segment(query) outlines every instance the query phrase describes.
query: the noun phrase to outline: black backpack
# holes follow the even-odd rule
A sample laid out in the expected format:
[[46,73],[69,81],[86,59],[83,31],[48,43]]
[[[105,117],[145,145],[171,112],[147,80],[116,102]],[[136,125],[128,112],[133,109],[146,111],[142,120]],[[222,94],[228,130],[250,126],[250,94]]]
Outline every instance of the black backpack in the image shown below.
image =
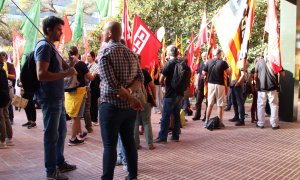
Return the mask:
[[222,125],[219,123],[221,123],[219,117],[217,116],[215,117],[210,119],[207,124],[206,127],[208,130],[213,131],[215,129],[220,129]]
[[188,66],[184,60],[180,60],[180,62],[176,62],[172,79],[171,83],[171,87],[175,90],[176,94],[181,95],[183,95],[185,90],[189,87],[190,83],[191,74],[191,70]]
[[21,69],[20,76],[20,80],[21,82],[25,93],[32,94],[33,94],[37,91],[40,86],[40,84],[37,78],[36,67],[36,65],[34,57],[34,51],[31,51],[26,57],[25,62],[23,65]]

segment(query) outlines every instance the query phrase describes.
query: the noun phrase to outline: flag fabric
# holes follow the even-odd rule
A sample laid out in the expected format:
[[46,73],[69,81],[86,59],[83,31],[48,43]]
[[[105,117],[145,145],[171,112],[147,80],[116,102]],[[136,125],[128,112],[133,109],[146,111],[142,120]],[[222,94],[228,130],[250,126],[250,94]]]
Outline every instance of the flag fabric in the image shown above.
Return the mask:
[[244,17],[244,12],[247,6],[247,4],[248,0],[231,0],[226,4],[224,6],[214,18],[214,23],[220,44],[224,53],[228,60],[233,72],[232,75],[232,80],[236,80],[238,76],[239,72],[239,68],[236,67],[240,50],[241,42],[241,29],[240,25],[242,20]]
[[176,34],[175,43],[176,48],[177,47],[179,55],[178,53],[179,58],[180,57],[182,56],[182,50],[180,49],[182,49],[181,45],[182,47],[182,43],[180,39],[180,37],[179,39],[177,35]]
[[64,19],[64,25],[62,29],[62,33],[63,33],[58,44],[57,43],[56,47],[61,54],[63,52],[63,48],[64,44],[65,44],[71,41],[72,39],[72,31],[67,17],[65,14]]
[[88,40],[88,35],[87,34],[86,27],[84,24],[84,28],[83,41],[84,51],[84,55],[83,62],[86,62],[87,60],[87,55],[90,51],[90,48]]
[[34,50],[37,39],[38,30],[33,26],[35,25],[37,27],[39,26],[40,18],[40,7],[41,3],[40,0],[36,0],[33,6],[29,12],[28,16],[31,20],[34,23],[34,25],[30,22],[30,20],[26,19],[25,20],[22,24],[20,28],[21,33],[22,35],[26,40],[24,48],[24,50],[21,63],[22,66],[25,61],[26,55],[30,53],[30,52]]
[[132,49],[135,53],[140,54],[141,58],[141,67],[143,68],[147,66],[147,67],[151,67],[155,61],[154,61],[158,56],[158,52],[162,45],[161,43],[156,37],[153,33],[137,15],[134,15],[133,36]]
[[249,43],[251,36],[253,26],[255,9],[256,1],[257,0],[249,0],[248,3],[248,8],[246,23],[244,33],[242,39],[241,49],[239,55],[238,64],[237,62],[237,67],[241,68],[245,68],[246,66],[246,61]]
[[78,43],[78,41],[82,38],[83,34],[83,0],[78,0],[77,3],[76,15],[75,18],[74,23],[73,34],[72,39],[73,43]]
[[268,61],[271,66],[274,73],[276,74],[282,70],[281,56],[280,47],[280,42],[278,26],[277,12],[276,8],[276,4],[275,0],[268,0],[268,4],[267,13],[265,24],[265,31],[269,33],[268,40]]
[[209,60],[213,58],[213,50],[216,49],[216,44],[215,33],[215,29],[213,24],[212,23],[211,28],[209,41],[209,45],[207,53],[207,60]]
[[187,59],[187,63],[189,67],[190,67],[193,72],[195,71],[194,54],[194,32],[192,32],[190,40],[190,42],[188,50],[186,57]]
[[0,5],[0,12],[1,12],[4,6],[5,0],[1,0]]
[[25,38],[23,37],[22,36],[16,29],[13,29],[13,63],[16,68],[20,65],[20,60],[21,60],[24,49],[25,42]]
[[161,67],[163,67],[166,61],[166,40],[164,36],[162,46],[161,62]]
[[109,9],[110,1],[112,0],[94,0],[94,2],[98,11],[100,16],[100,20],[106,17],[107,17]]
[[201,46],[206,43],[207,43],[207,24],[206,11],[204,11],[201,24],[199,31],[198,39],[197,43],[196,56],[196,65],[199,65],[200,63]]
[[124,0],[123,8],[122,25],[122,37],[125,41],[126,42],[126,46],[130,49],[132,48],[130,31],[129,18],[129,11],[127,6],[127,2],[128,1]]

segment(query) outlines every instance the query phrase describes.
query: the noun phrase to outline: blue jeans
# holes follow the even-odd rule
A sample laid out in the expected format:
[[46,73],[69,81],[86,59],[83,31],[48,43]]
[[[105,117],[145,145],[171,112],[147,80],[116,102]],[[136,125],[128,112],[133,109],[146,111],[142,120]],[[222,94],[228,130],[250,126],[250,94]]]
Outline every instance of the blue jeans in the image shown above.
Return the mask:
[[158,137],[159,139],[163,141],[167,141],[168,132],[170,123],[170,115],[173,114],[174,118],[174,127],[172,133],[172,138],[175,140],[179,140],[180,124],[180,111],[182,104],[183,97],[179,96],[172,98],[164,98],[163,103],[163,110],[162,114],[160,131]]
[[49,99],[45,100],[38,100],[38,102],[41,106],[43,115],[44,131],[44,156],[46,171],[50,173],[54,172],[56,168],[56,165],[62,164],[65,161],[64,156],[64,146],[66,135],[67,130],[66,123],[66,114],[64,104],[64,99]]
[[120,157],[123,165],[127,165],[127,161],[124,148],[120,135],[118,135],[118,140],[117,147],[118,157]]
[[114,170],[116,163],[117,157],[117,153],[116,149],[118,138],[119,133],[124,147],[125,153],[127,159],[129,176],[127,176],[131,179],[137,177],[137,151],[134,139],[134,128],[136,115],[136,111],[132,109],[121,109],[111,104],[107,103],[102,103],[99,110],[101,131],[102,140],[104,148],[103,159],[103,174],[101,179],[106,180],[112,180],[114,175]]
[[245,116],[244,98],[243,95],[243,88],[242,86],[238,86],[236,87],[230,87],[230,88],[232,92],[232,102],[234,110],[235,116],[233,117],[240,120],[238,121],[240,121],[244,122]]

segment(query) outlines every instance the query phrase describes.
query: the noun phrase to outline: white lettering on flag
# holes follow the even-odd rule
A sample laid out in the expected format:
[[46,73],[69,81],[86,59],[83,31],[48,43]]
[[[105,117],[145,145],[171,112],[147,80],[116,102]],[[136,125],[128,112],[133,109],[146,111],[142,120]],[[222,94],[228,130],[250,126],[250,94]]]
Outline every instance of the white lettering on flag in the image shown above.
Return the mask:
[[143,49],[148,41],[150,37],[150,33],[142,26],[140,25],[134,36],[133,47],[133,51],[138,54],[140,54]]

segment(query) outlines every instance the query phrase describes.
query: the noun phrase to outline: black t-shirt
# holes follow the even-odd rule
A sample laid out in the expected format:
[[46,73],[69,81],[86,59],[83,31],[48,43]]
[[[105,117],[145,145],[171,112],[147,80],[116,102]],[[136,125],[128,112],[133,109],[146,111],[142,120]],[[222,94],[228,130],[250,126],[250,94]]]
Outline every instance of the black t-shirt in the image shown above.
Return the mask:
[[[155,85],[160,85],[159,80],[159,75],[160,71],[159,73],[157,66],[154,70],[154,82]],[[156,77],[157,75],[157,78],[155,78]]]
[[75,65],[74,67],[76,70],[78,74],[77,75],[77,79],[79,82],[79,87],[83,87],[86,86],[85,76],[89,71],[86,64],[84,62],[80,61],[78,61]]
[[146,90],[148,91],[148,85],[152,80],[151,76],[150,76],[149,72],[144,69],[142,69],[142,70],[144,77],[144,85]]
[[229,68],[228,64],[225,61],[214,58],[214,59],[211,60],[207,62],[205,68],[204,66],[204,71],[208,73],[208,83],[214,84],[225,85],[224,80],[224,71]]
[[179,60],[174,59],[167,61],[162,70],[161,69],[161,73],[166,77],[166,81],[165,85],[166,83],[165,97],[168,98],[176,97],[177,95],[175,91],[171,86],[171,82],[172,80],[175,67],[176,63],[178,63],[181,61]]

